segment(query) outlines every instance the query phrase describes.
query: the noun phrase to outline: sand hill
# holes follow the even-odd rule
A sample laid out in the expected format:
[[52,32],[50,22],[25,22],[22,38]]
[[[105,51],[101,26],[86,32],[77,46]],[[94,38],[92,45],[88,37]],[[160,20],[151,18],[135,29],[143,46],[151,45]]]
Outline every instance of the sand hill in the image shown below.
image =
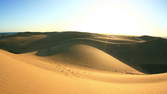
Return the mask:
[[[166,60],[166,49],[167,43],[166,39],[155,37],[144,36],[140,37],[130,36],[125,36],[107,35],[87,33],[73,32],[68,32],[32,33],[29,32],[25,33],[19,33],[12,35],[8,35],[4,37],[0,37],[0,64],[1,62],[0,71],[0,94],[126,94],[166,94],[167,74],[161,72],[166,72],[165,62]],[[157,73],[155,74],[147,74],[149,73]],[[153,67],[151,66],[156,65]]]

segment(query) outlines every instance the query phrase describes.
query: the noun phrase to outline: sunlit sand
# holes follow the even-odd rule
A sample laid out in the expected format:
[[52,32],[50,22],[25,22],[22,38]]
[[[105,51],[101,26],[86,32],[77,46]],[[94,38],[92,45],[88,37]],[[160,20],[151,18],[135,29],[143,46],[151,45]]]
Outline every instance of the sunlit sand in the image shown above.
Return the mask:
[[[158,62],[144,62],[144,58],[142,55],[143,48],[148,44],[157,48],[157,44],[159,45],[164,43],[165,39],[151,37],[145,36],[141,37],[129,36],[123,36],[105,35],[88,33],[70,32],[63,32],[61,33],[41,33],[37,34],[31,33],[22,33],[5,37],[0,39],[0,94],[166,94],[167,92],[167,73],[163,73],[166,71],[159,73],[146,67],[143,67],[139,64],[158,64]],[[134,46],[136,50],[142,47],[144,47],[137,52],[134,53],[140,53],[143,62],[136,62],[130,61],[126,58],[126,54],[127,55],[131,56],[132,60],[140,60],[136,57],[140,55],[132,55],[134,51]],[[151,58],[155,61],[154,58],[161,58],[164,60],[166,60],[161,57],[154,57],[153,53]],[[121,58],[120,53],[125,57]],[[157,50],[160,52],[162,50]],[[117,50],[118,52],[113,51]],[[165,67],[165,63],[160,63],[164,64]],[[129,53],[125,52],[128,51]]]

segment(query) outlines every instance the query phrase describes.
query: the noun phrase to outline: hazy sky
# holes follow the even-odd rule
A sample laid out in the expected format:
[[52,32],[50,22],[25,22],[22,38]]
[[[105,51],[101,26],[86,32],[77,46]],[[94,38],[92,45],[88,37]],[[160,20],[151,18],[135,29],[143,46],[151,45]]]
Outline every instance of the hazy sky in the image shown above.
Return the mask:
[[0,32],[10,32],[33,31],[61,31],[66,30],[71,31],[71,30],[87,32],[107,33],[118,34],[142,35],[166,36],[167,36],[167,0],[0,0]]

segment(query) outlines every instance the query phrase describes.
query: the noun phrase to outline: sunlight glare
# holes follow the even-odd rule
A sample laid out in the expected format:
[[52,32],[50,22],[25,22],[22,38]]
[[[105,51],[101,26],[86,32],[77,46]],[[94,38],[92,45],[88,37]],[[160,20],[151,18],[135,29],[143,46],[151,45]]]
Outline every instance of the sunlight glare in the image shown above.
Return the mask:
[[100,1],[93,5],[90,10],[85,12],[81,14],[81,16],[77,18],[73,24],[74,27],[71,27],[80,31],[87,32],[103,33],[118,34],[136,35],[149,34],[149,31],[151,31],[147,21],[145,20],[143,16],[133,10],[133,6],[128,5],[130,4],[124,4],[128,2],[121,2],[114,0],[103,0],[105,1],[101,2]]

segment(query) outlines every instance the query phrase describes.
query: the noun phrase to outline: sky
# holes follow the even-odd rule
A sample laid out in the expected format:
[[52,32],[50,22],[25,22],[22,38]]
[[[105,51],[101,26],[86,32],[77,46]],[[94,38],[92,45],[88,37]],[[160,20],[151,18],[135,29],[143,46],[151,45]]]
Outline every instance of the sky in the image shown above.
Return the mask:
[[103,33],[127,35],[142,35],[163,36],[167,36],[167,0],[0,0],[0,32],[16,32],[33,31],[37,32],[38,31],[44,32],[51,31],[75,31],[88,32]]

